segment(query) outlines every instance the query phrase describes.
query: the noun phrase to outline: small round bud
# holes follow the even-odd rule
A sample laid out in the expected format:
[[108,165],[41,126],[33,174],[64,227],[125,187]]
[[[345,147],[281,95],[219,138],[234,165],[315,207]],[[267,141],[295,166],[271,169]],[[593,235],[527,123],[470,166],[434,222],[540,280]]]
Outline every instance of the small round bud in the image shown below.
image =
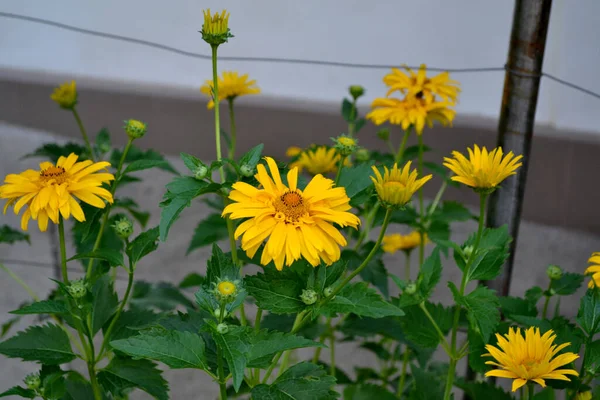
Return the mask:
[[249,165],[247,164],[242,164],[240,168],[240,170],[241,174],[245,177],[250,177],[254,175],[255,171],[255,169]]
[[218,282],[213,284],[214,286],[213,293],[219,302],[224,302],[228,303],[234,300],[238,293],[238,287],[240,282],[236,280],[235,281],[225,280],[221,280]]
[[87,292],[87,288],[85,282],[82,280],[75,280],[77,281],[72,281],[68,287],[69,294],[74,298],[77,299],[81,298],[85,296]]
[[23,381],[27,387],[31,390],[35,390],[39,388],[41,384],[41,379],[38,373],[33,373],[26,376]]
[[217,332],[220,334],[225,334],[229,332],[229,328],[227,324],[223,323],[221,323],[217,325]]
[[342,135],[332,139],[335,143],[334,147],[340,155],[344,156],[348,156],[354,153],[357,149],[357,140],[346,135]]
[[474,247],[471,245],[467,246],[465,246],[462,251],[463,251],[463,254],[465,261],[468,261],[472,254],[474,250]]
[[357,161],[362,162],[368,161],[370,157],[370,154],[368,150],[364,148],[361,148],[357,150],[355,154],[356,158]]
[[303,302],[307,305],[311,305],[317,302],[318,297],[317,293],[313,290],[309,289],[303,289],[302,293],[300,297]]
[[124,128],[128,136],[132,139],[137,139],[142,137],[146,134],[147,128],[147,124],[137,120],[131,119],[124,121],[126,125],[125,124]]
[[208,172],[208,168],[204,165],[201,165],[197,167],[194,173],[194,178],[198,180],[202,180],[207,177]]
[[112,226],[116,233],[119,237],[125,239],[132,235],[134,230],[133,223],[132,221],[125,217],[123,217],[115,222]]
[[417,285],[413,282],[409,282],[405,288],[404,291],[406,294],[411,295],[415,294],[417,290]]
[[362,96],[365,92],[365,90],[362,86],[358,85],[353,85],[349,87],[349,92],[353,98],[355,100]]
[[557,280],[561,278],[563,274],[562,270],[559,266],[555,265],[549,265],[546,271],[547,276],[552,280]]
[[385,128],[382,128],[377,132],[377,136],[382,140],[386,141],[389,139],[390,133],[389,129]]
[[[214,313],[215,318],[220,319],[221,317],[221,309],[219,308],[215,308]],[[227,310],[224,310],[223,317],[224,318],[225,318],[229,315],[228,314]]]
[[330,287],[325,288],[323,293],[325,297],[330,297],[333,292],[334,288],[332,286],[328,286]]
[[77,97],[78,97],[75,80],[70,82],[66,82],[55,88],[53,92],[50,97],[55,102],[63,109],[72,110],[77,103]]

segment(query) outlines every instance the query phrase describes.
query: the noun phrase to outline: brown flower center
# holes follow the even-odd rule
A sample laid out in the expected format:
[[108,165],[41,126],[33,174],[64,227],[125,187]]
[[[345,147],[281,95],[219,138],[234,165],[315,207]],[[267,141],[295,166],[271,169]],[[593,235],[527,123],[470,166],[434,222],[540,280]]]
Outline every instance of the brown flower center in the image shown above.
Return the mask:
[[298,222],[299,218],[308,213],[308,206],[305,202],[301,194],[297,191],[288,191],[275,200],[273,203],[276,213],[275,218],[278,219],[286,221],[284,222],[294,223]]
[[65,168],[53,166],[40,171],[40,177],[43,182],[46,183],[53,181],[59,184],[63,183],[66,179]]

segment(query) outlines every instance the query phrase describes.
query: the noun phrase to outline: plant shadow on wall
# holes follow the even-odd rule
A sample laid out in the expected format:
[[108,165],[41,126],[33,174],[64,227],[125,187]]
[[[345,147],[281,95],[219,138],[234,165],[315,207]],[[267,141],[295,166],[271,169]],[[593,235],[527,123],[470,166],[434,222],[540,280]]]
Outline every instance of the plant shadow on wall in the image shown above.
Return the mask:
[[[475,145],[464,152],[456,151],[441,164],[423,161],[425,129],[436,123],[451,125],[460,88],[447,72],[429,77],[424,65],[417,71],[396,68],[383,78],[389,93],[373,101],[371,113],[361,119],[356,104],[365,89],[352,85],[340,111],[348,126],[345,134],[305,149],[290,147],[286,163],[264,155],[261,143],[240,157],[236,156],[235,98],[261,92],[254,81],[233,71],[217,75],[218,48],[231,38],[228,12],[212,14],[207,10],[201,34],[213,51],[213,77],[200,90],[210,98],[209,109],[214,111],[216,160],[207,163],[189,154],[180,154],[190,173],[180,176],[158,152],[140,150],[133,143],[145,135],[148,127],[142,121],[126,120],[127,146],[113,150],[108,131],[100,131],[92,144],[77,111],[76,82],[61,85],[51,97],[63,109],[73,114],[85,144],[44,145],[29,156],[45,158],[38,169],[7,175],[0,191],[8,209],[22,216],[21,227],[25,232],[33,219],[41,231],[58,226],[62,277],[44,300],[6,266],[0,266],[31,295],[31,301],[14,311],[1,330],[4,337],[23,315],[38,315],[43,322],[0,342],[0,354],[40,364],[40,370],[0,395],[48,399],[125,399],[137,388],[160,400],[169,398],[169,387],[162,375],[164,369],[194,369],[211,377],[221,398],[286,399],[451,399],[458,388],[474,399],[554,399],[562,391],[568,399],[586,400],[600,397],[595,381],[600,373],[600,342],[593,339],[600,329],[600,253],[593,253],[586,273],[592,276],[574,322],[549,307],[580,288],[585,275],[564,272],[557,266],[547,267],[548,286],[528,289],[524,297],[500,297],[484,286],[467,284],[497,277],[508,254],[509,236],[506,227],[484,227],[487,197],[521,166],[521,156]],[[181,212],[199,198],[215,211],[199,223],[187,252],[213,245],[205,276],[193,272],[178,285],[134,281],[139,261],[150,262],[160,240],[165,241]],[[147,228],[149,216],[132,198],[119,197],[118,188],[140,181],[135,172],[158,167],[176,175],[165,189],[159,226]],[[336,365],[336,345],[348,340],[377,357],[380,368],[357,366],[351,372]],[[442,258],[452,259],[461,272],[461,282],[447,282],[454,304],[442,305],[429,300],[441,280]],[[442,200],[447,185],[470,187],[481,202],[476,216],[461,204]],[[390,149],[383,153],[359,147],[358,135],[368,119],[377,125],[390,124],[377,133]],[[462,245],[451,241],[450,223],[477,219],[478,228]],[[403,277],[387,272],[383,253],[405,252]],[[24,233],[4,225],[0,230],[0,242],[9,244],[30,238]],[[439,191],[430,204],[423,199],[422,186],[432,184],[433,173],[442,181]],[[122,267],[128,273],[127,289],[120,298],[114,290],[116,271]],[[456,373],[457,362],[466,357],[478,379],[471,381]],[[71,220],[76,255],[66,255],[65,222]],[[221,131],[220,102],[227,102],[231,132]],[[84,278],[69,280],[67,265],[81,262]],[[512,391],[503,391],[490,377],[511,379]],[[311,347],[314,356],[300,362],[294,350]],[[408,235],[387,232],[402,224],[412,230]],[[399,297],[389,296],[389,280],[399,287]],[[249,263],[262,267],[254,276],[244,272]],[[445,353],[441,363],[432,357],[438,347]],[[406,147],[410,135],[417,135],[417,146]],[[88,369],[83,375],[72,368],[78,362]],[[215,244],[222,239],[230,243],[226,252]],[[249,316],[244,305],[254,303],[256,312]],[[410,265],[412,251],[418,254],[416,265]],[[425,259],[425,246],[434,247]]]

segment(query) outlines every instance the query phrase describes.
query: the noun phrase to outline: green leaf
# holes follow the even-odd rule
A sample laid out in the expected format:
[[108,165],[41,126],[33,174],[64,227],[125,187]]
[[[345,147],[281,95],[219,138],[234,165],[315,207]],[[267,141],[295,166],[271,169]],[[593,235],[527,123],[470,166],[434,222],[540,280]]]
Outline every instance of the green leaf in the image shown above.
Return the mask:
[[141,259],[158,248],[159,228],[155,227],[144,232],[137,236],[134,240],[130,242],[127,248],[127,253],[130,258],[131,263],[135,266]]
[[[495,278],[500,274],[502,266],[508,257],[509,245],[512,240],[508,232],[507,226],[506,225],[494,229],[486,228],[483,233],[477,253],[473,262],[469,270],[468,281],[477,280],[491,280]],[[474,245],[475,238],[473,234],[467,241],[463,247]],[[463,268],[464,270],[464,260],[459,255],[459,260],[462,261]],[[455,261],[458,255],[455,251]]]
[[372,337],[376,335],[380,335],[393,340],[406,342],[406,339],[403,333],[403,329],[400,321],[407,317],[406,316],[401,318],[395,317],[373,318],[366,318],[353,315],[349,315],[344,320],[339,330],[349,337],[353,338],[356,337]]
[[[381,258],[383,252],[378,250],[378,251],[365,268],[360,272],[360,276],[365,282],[369,282],[379,289],[385,298],[389,297],[388,277],[388,273]],[[372,250],[375,243],[371,241],[366,244],[360,249],[360,253],[347,249],[342,251],[341,259],[348,261],[348,270],[354,270],[360,266],[362,262]],[[328,270],[332,267],[327,267]]]
[[195,229],[192,239],[186,252],[186,256],[194,250],[217,242],[228,237],[228,231],[226,221],[219,213],[213,213],[199,223]]
[[585,276],[581,274],[574,273],[564,272],[560,279],[554,280],[551,281],[551,290],[554,290],[555,294],[563,296],[567,296],[575,293],[579,288],[583,282]]
[[346,122],[352,122],[354,121],[356,117],[354,111],[354,107],[352,103],[352,102],[345,98],[344,97],[341,108],[341,112],[342,116]]
[[74,372],[67,373],[67,375],[65,383],[66,393],[62,400],[71,400],[90,399],[94,398],[93,390],[89,382],[79,374]]
[[[161,169],[174,174],[178,173],[171,164],[167,162],[163,156],[159,153],[151,149],[145,151],[140,149],[134,145],[130,147],[125,159],[125,163],[132,163],[139,160],[157,160],[165,162],[164,163],[156,166]],[[122,155],[121,149],[114,149],[109,160],[112,165],[118,165]]]
[[16,310],[9,312],[12,314],[22,315],[33,314],[64,314],[69,312],[69,310],[65,303],[61,301],[49,300],[44,300],[27,305]]
[[4,243],[13,244],[19,241],[26,241],[30,243],[29,235],[22,232],[14,229],[7,225],[0,226],[0,243]]
[[503,314],[509,319],[512,315],[521,315],[533,317],[537,317],[538,311],[534,304],[527,300],[515,297],[507,296],[505,297],[499,297],[498,299],[500,303]]
[[[533,396],[532,400],[555,400],[556,398],[554,389],[551,387],[547,387],[547,388],[539,392]],[[592,399],[594,398],[593,396]]]
[[4,392],[0,393],[0,397],[15,396],[19,396],[25,398],[32,399],[36,399],[37,395],[34,390],[24,388],[19,386],[15,386],[11,388]]
[[265,145],[261,143],[255,146],[242,156],[239,162],[239,166],[246,165],[252,169],[256,168],[257,165],[260,161],[262,153]]
[[194,303],[187,298],[179,289],[170,283],[162,282],[152,284],[141,281],[135,281],[132,297],[130,301],[132,305],[141,308],[156,308],[165,311],[170,311],[175,309],[181,305],[189,309],[195,308]]
[[240,277],[239,267],[235,266],[230,255],[223,252],[215,242],[212,248],[212,255],[207,264],[207,282],[214,283],[225,279],[234,280]]
[[453,201],[445,201],[437,208],[431,218],[437,220],[448,222],[461,221],[465,221],[473,219],[473,215],[463,204]]
[[187,275],[186,275],[183,280],[179,283],[178,287],[182,289],[190,288],[195,287],[201,286],[206,282],[206,278],[197,273],[191,273]]
[[72,351],[70,341],[68,335],[57,325],[50,324],[41,326],[32,326],[0,344],[0,353],[11,358],[20,358],[25,361],[37,361],[44,364],[51,365],[56,365],[70,362],[77,357]]
[[356,121],[354,130],[356,134],[357,133],[363,128],[367,121],[366,119],[362,118],[361,118]]
[[[136,335],[139,333],[139,329],[149,327],[161,319],[161,315],[157,314],[150,310],[144,309],[138,309],[133,309],[124,311],[114,325],[110,338],[114,341],[115,340],[125,339]],[[105,324],[103,331],[105,335],[107,327]]]
[[475,330],[479,331],[484,341],[487,342],[491,334],[494,333],[497,326],[500,321],[500,313],[499,311],[500,303],[494,291],[482,286],[477,287],[474,291],[465,296],[460,296],[457,289],[453,284],[449,283],[451,289],[457,304],[461,305],[467,309],[467,317],[471,325]]
[[190,332],[173,331],[154,329],[126,339],[116,340],[110,343],[113,348],[137,359],[143,358],[161,362],[174,369],[192,368],[199,369],[206,369],[205,344],[201,336]]
[[597,289],[589,289],[582,298],[580,304],[577,317],[577,322],[586,333],[590,336],[595,335],[600,329],[600,291]]
[[314,364],[303,362],[291,367],[280,375],[271,385],[262,384],[255,386],[252,390],[252,399],[279,400],[335,400],[339,394],[331,390],[335,384],[335,378],[326,374],[323,368]]
[[125,169],[122,174],[125,175],[130,173],[139,171],[149,169],[156,167],[163,168],[167,167],[170,164],[164,160],[147,160],[141,159],[143,160],[137,160],[127,165]]
[[534,286],[526,291],[525,293],[525,297],[529,303],[530,302],[534,307],[536,305],[538,301],[542,298],[544,294],[544,290],[540,287],[538,286]]
[[278,314],[290,314],[297,313],[303,310],[307,306],[300,300],[300,296],[304,287],[304,282],[286,274],[279,276],[272,274],[259,274],[252,276],[245,276],[244,281],[247,292],[255,298],[258,306],[263,309]]
[[323,306],[321,310],[324,314],[332,315],[339,313],[353,313],[361,316],[378,318],[388,316],[400,316],[404,315],[403,311],[394,305],[385,301],[374,289],[368,287],[368,283],[364,282],[357,282],[347,286],[330,301]]
[[442,267],[440,256],[438,247],[437,247],[425,261],[419,272],[417,282],[418,288],[422,301],[428,300],[441,277]]
[[100,248],[94,251],[82,253],[75,255],[66,261],[71,261],[81,259],[99,259],[107,262],[112,266],[116,266],[116,267],[125,265],[124,261],[123,256],[120,251],[112,249],[104,248]]
[[66,392],[66,388],[64,375],[67,371],[62,371],[60,367],[43,365],[40,373],[40,377],[42,382],[42,388],[44,395],[47,400],[62,400]]
[[585,361],[585,369],[595,371],[597,374],[600,369],[600,340],[596,340],[589,344],[587,351],[587,357]]
[[5,322],[1,325],[0,334],[0,338],[2,338],[7,334],[14,324],[15,324],[20,321],[21,317],[14,317]]
[[424,400],[443,399],[444,385],[440,380],[440,376],[431,372],[418,368],[414,365],[411,365],[411,371],[414,381],[414,385],[409,396],[410,400]]
[[360,383],[362,384],[349,385],[344,389],[343,398],[345,400],[371,400],[375,399],[380,400],[397,400],[397,397],[392,393],[385,389],[380,386],[374,384],[368,383]]
[[251,336],[248,361],[250,366],[260,366],[260,361],[265,360],[269,360],[266,366],[270,365],[270,361],[276,353],[288,350],[311,347],[326,347],[325,345],[303,337],[292,334],[274,331],[269,331],[265,329],[261,330],[257,333],[252,332],[251,328],[245,328],[246,332],[250,331]]
[[54,163],[56,163],[60,156],[68,157],[72,152],[80,156],[80,162],[87,158],[83,155],[87,155],[89,157],[88,153],[87,148],[81,145],[74,143],[69,142],[65,144],[61,145],[55,143],[51,143],[45,144],[38,148],[32,153],[27,154],[22,158],[27,158],[38,157],[48,159]]
[[113,358],[109,364],[97,374],[98,381],[104,388],[115,396],[122,397],[129,389],[138,388],[144,391],[159,400],[168,400],[168,385],[161,375],[161,371],[157,369],[153,362],[146,360],[136,360],[121,358]]
[[[409,340],[420,346],[427,348],[436,348],[440,341],[439,336],[433,325],[419,306],[414,305],[404,308],[405,316],[399,319],[403,332]],[[425,306],[444,334],[449,331],[452,325],[453,309],[444,308],[441,304],[434,304],[426,301]]]
[[344,168],[338,186],[341,186],[345,188],[347,196],[351,199],[366,189],[370,188],[373,184],[370,177],[373,173],[371,166],[373,165],[372,162],[368,162],[347,168]]
[[110,137],[110,133],[107,128],[103,128],[96,134],[95,141],[95,145],[96,149],[99,154],[103,154],[109,151],[112,147],[111,139]]
[[456,380],[456,386],[464,390],[471,400],[512,400],[513,398],[510,394],[503,391],[502,388],[495,386],[490,383],[484,382],[465,382],[461,380]]
[[191,171],[189,172],[195,173],[199,166],[206,166],[201,160],[194,156],[183,152],[181,154],[180,152],[180,157],[184,163],[186,167]]
[[92,289],[92,307],[91,311],[92,329],[92,334],[95,335],[110,318],[115,312],[118,306],[119,301],[111,280],[108,275],[104,275],[97,280]]

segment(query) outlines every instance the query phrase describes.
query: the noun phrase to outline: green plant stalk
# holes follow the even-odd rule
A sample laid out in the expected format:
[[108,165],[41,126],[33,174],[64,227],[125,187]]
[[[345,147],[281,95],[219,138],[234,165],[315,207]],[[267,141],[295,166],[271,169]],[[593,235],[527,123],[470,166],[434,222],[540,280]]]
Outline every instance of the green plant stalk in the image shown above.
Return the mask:
[[425,303],[421,302],[419,306],[434,327],[440,339],[440,342],[442,347],[450,358],[453,359],[455,358],[453,349],[448,343],[443,333],[435,320],[426,308]]
[[[553,295],[545,295],[545,300],[543,308],[542,317],[544,319],[546,319],[547,315],[548,308],[550,300],[552,296]],[[552,284],[552,281],[551,278],[548,286],[547,293],[550,293],[551,288]]]
[[[220,123],[219,97],[218,92],[218,80],[217,57],[217,51],[218,45],[211,45],[212,51],[212,61],[213,83],[213,100],[214,104],[215,126],[215,135],[216,151],[217,161],[221,161],[222,157],[221,148]],[[219,171],[221,182],[225,182],[224,168],[220,165]]]
[[34,301],[38,302],[41,300],[40,299],[27,283],[25,282],[17,275],[10,269],[4,265],[5,264],[0,263],[0,269],[4,270],[7,274],[25,290],[30,296]]
[[523,400],[529,400],[533,399],[534,393],[534,388],[533,384],[529,383],[525,386],[522,397]]
[[351,138],[353,138],[355,127],[356,120],[358,115],[358,112],[356,104],[356,99],[353,98],[352,104],[351,115],[352,121],[348,123],[348,131],[347,136]]
[[230,134],[231,142],[230,146],[228,150],[228,157],[230,160],[234,160],[236,147],[237,138],[236,133],[236,128],[234,108],[234,98],[228,98],[229,113],[230,123]]
[[335,185],[337,186],[341,177],[342,170],[344,165],[344,162],[346,158],[346,156],[341,156],[338,165],[338,167],[335,179]]
[[[224,363],[222,351],[220,346],[216,346],[217,348],[217,355],[218,379],[220,391],[220,400],[227,400],[226,377],[224,371]],[[221,306],[219,318],[219,323],[222,323],[225,315],[225,311],[226,303],[222,302]]]
[[[483,232],[486,204],[488,194],[480,193],[480,205],[478,229],[473,249],[464,269],[459,292],[462,297],[464,294],[467,283],[467,278],[469,274],[469,270],[476,257],[476,255]],[[444,396],[444,400],[449,400],[452,390],[455,375],[456,365],[458,360],[454,357],[450,358],[449,368]],[[461,307],[457,305],[454,315],[451,337],[451,349],[454,356],[456,347],[457,335]]]
[[410,134],[411,130],[410,126],[409,128],[404,131],[403,137],[400,145],[397,152],[396,152],[394,160],[395,160],[395,163],[399,163],[402,159],[406,146],[407,140]]
[[[274,369],[278,363],[283,353],[284,352],[279,352],[275,357],[267,370],[262,382],[264,384],[266,384]],[[300,329],[300,325],[304,318],[306,311],[302,311],[296,315],[294,323],[290,333],[296,333]],[[283,370],[284,368],[279,368]],[[282,366],[283,367],[283,363]]]
[[366,238],[369,234],[376,215],[381,203],[377,202],[370,211],[367,216],[364,229],[360,231],[359,237],[354,247],[354,251],[358,250]]
[[330,333],[330,337],[329,335],[330,341],[330,375],[335,377],[336,376],[335,372],[336,370],[335,349],[335,332],[332,326],[331,322],[331,318],[328,318],[328,329]]
[[[254,331],[257,335],[260,330],[261,321],[262,317],[263,310],[259,307],[257,310],[256,317],[255,315]],[[254,371],[254,375],[253,380],[256,384],[260,383],[260,368],[255,368]]]
[[[418,135],[418,177],[422,178],[424,170],[423,167],[423,140],[422,135]],[[419,252],[419,271],[422,266],[424,261],[424,251],[425,247],[423,225],[419,230],[420,237]],[[420,220],[422,226],[426,213],[424,206],[423,192],[423,188],[421,187],[418,192],[419,205],[420,215]]]
[[396,395],[400,399],[404,390],[408,363],[410,356],[410,350],[407,345],[404,354],[402,363],[401,374],[399,379],[399,383],[397,388]]
[[74,116],[78,125],[80,131],[89,153],[90,153],[90,157],[93,162],[95,162],[95,155],[87,134],[81,119],[75,107],[73,107],[72,110]]
[[287,369],[291,356],[294,351],[295,350],[288,350],[283,353],[283,358],[277,374],[277,378],[278,377]]
[[410,257],[412,249],[404,252],[405,254],[405,279],[408,281],[410,281],[411,277],[411,272],[410,261],[411,261]]
[[444,193],[447,187],[447,182],[448,181],[444,180],[433,201],[430,207],[428,215],[430,216],[434,213],[438,206],[442,196]]
[[[127,155],[133,143],[133,139],[129,138],[127,143],[124,149],[119,162],[115,176],[115,180],[111,186],[111,194],[114,198],[114,196],[119,178],[120,179],[123,166]],[[100,228],[93,247],[92,252],[96,251],[100,246],[103,234],[107,224],[111,208],[111,204],[107,204],[104,213],[101,223]],[[90,259],[87,268],[86,273],[86,277],[88,280],[91,276],[92,270],[94,263],[95,259]]]
[[69,285],[69,280],[68,276],[66,252],[65,240],[64,223],[62,216],[63,215],[59,215],[59,222],[58,226],[59,238],[60,247],[61,265],[61,269],[63,281],[65,285]]

